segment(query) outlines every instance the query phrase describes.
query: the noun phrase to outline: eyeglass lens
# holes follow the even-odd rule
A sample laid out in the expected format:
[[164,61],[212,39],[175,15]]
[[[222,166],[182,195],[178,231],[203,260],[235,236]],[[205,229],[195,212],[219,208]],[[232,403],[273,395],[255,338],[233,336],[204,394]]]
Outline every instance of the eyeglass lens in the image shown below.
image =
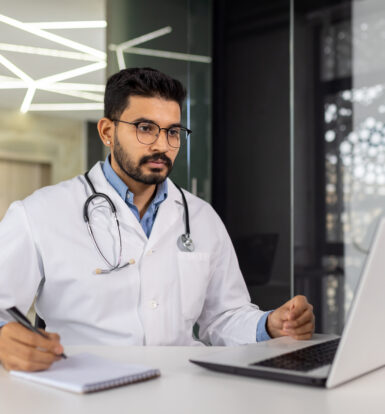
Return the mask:
[[[137,125],[137,137],[139,141],[144,144],[151,144],[156,141],[160,132],[160,128],[155,124],[146,122],[142,122]],[[185,129],[178,127],[173,127],[167,130],[167,136],[168,142],[170,146],[175,148],[179,148],[182,140],[187,137],[187,132]]]

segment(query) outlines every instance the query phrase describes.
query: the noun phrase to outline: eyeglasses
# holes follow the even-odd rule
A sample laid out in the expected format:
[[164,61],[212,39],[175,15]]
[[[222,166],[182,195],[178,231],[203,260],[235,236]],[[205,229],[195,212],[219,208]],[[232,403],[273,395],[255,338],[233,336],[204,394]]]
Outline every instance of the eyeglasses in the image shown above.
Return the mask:
[[182,139],[186,139],[193,132],[185,127],[178,126],[174,126],[169,128],[162,128],[155,123],[150,121],[146,121],[130,122],[116,119],[112,119],[113,122],[120,122],[136,126],[136,133],[138,141],[143,144],[148,145],[152,144],[159,138],[161,130],[166,130],[167,139],[169,146],[173,148],[180,148],[181,143]]

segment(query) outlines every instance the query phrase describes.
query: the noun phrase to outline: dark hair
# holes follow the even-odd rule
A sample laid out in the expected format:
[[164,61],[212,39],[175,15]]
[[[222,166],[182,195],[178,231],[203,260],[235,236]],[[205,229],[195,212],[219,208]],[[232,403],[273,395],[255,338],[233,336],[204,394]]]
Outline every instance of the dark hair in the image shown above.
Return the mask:
[[186,96],[186,91],[181,82],[168,76],[157,70],[150,68],[131,68],[124,69],[110,77],[107,82],[105,91],[104,104],[104,116],[110,119],[114,119],[119,118],[121,114],[129,104],[129,96],[158,97],[168,100],[176,101],[182,110],[183,102]]

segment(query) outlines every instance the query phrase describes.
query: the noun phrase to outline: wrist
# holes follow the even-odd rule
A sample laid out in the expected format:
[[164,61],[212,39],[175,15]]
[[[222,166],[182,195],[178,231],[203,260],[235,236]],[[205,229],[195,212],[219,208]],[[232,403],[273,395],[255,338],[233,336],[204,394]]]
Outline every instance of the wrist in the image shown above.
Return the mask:
[[281,336],[279,330],[274,327],[274,320],[273,322],[274,316],[274,311],[268,315],[266,322],[266,330],[268,334],[271,338],[275,338]]

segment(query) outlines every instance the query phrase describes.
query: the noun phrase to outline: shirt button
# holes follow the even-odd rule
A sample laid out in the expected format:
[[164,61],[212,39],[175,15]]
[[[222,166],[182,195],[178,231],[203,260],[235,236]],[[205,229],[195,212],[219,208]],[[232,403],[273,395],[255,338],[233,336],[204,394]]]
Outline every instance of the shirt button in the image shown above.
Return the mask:
[[148,250],[147,253],[148,256],[153,254],[155,251],[156,250],[150,249],[152,250]]
[[151,301],[150,302],[150,306],[152,309],[156,309],[159,305],[157,301],[153,300]]

